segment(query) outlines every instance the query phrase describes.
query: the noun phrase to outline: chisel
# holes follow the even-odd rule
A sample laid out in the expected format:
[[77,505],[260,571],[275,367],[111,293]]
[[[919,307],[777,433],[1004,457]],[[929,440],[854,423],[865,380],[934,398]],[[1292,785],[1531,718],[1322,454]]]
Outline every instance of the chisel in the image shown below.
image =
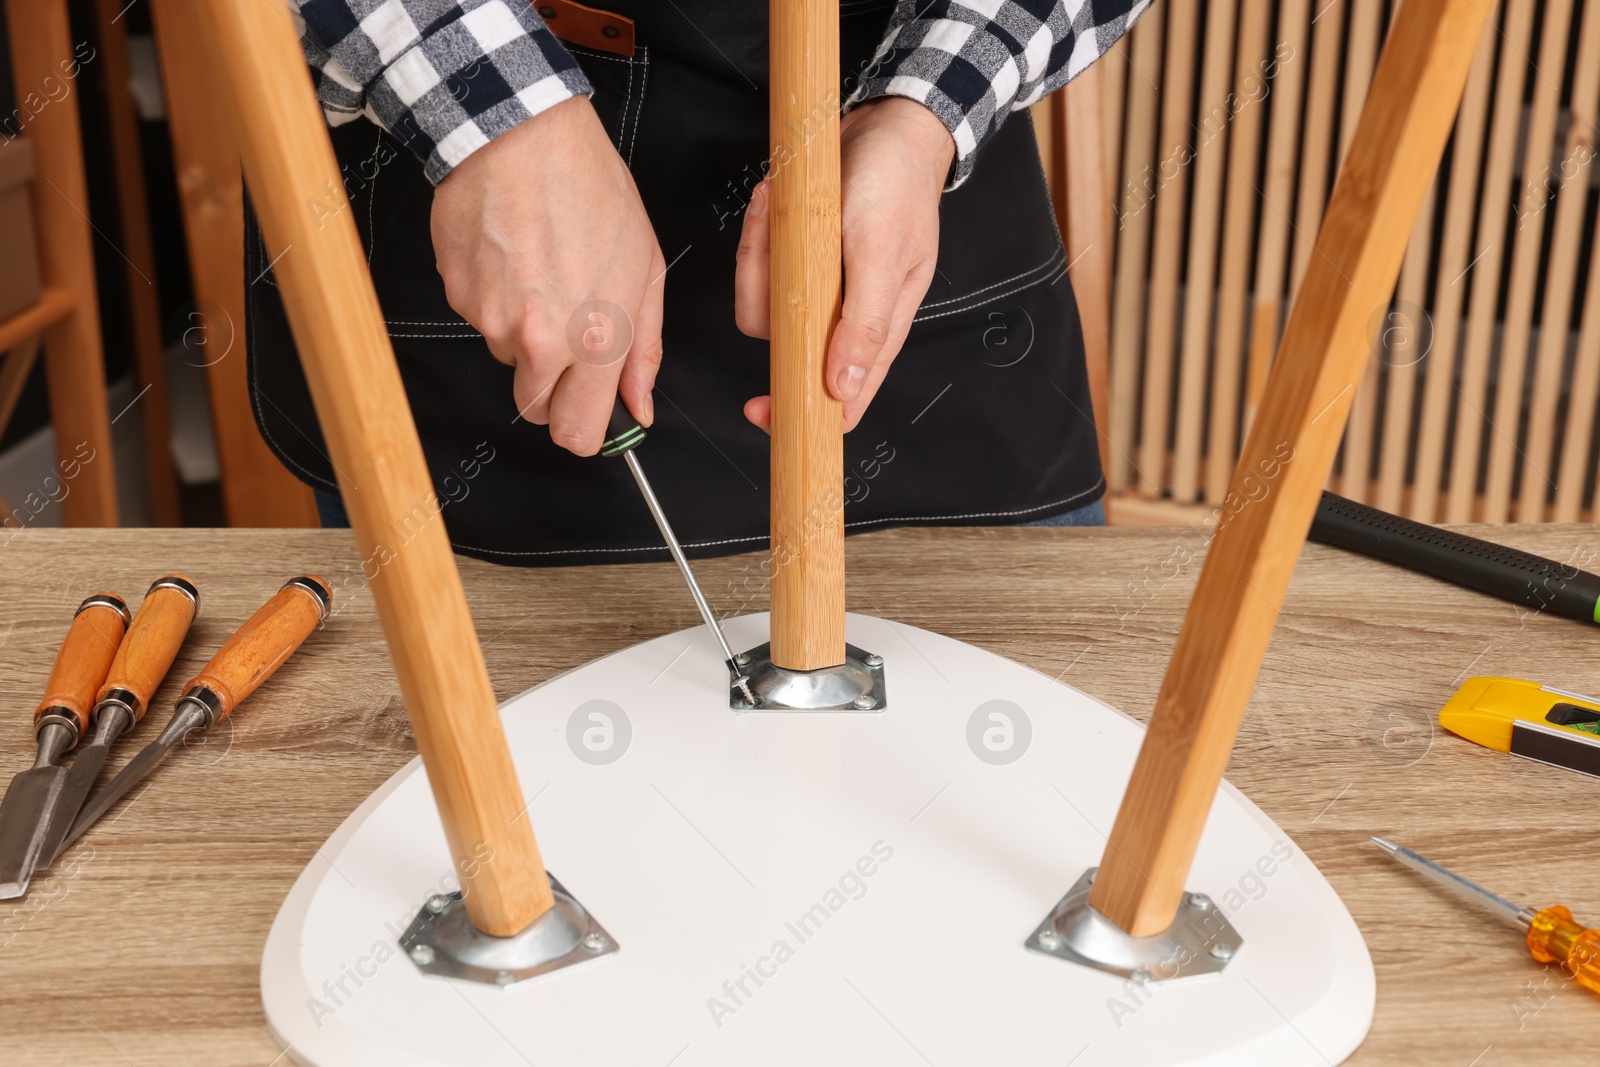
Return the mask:
[[52,859],[65,850],[136,784],[144,779],[181,740],[194,730],[207,729],[224,720],[285,661],[326,617],[331,603],[331,590],[318,576],[303,576],[292,579],[236,632],[187,685],[172,717],[160,735],[134,756],[110,782],[84,805]]
[[57,762],[76,742],[86,726],[94,697],[107,675],[130,618],[124,600],[112,594],[96,594],[81,602],[55,661],[47,683],[45,697],[33,715],[38,754],[34,766],[15,775],[0,806],[0,900],[23,896],[42,850],[45,834],[68,770]]
[[98,778],[112,744],[142,720],[150,700],[168,672],[198,611],[198,591],[184,575],[169,575],[154,582],[141,603],[115,657],[90,718],[95,730],[91,742],[76,752],[45,834],[36,872],[44,870],[53,859]]
[[608,436],[601,446],[601,456],[622,455],[663,537],[687,584],[699,612],[721,647],[731,677],[751,705],[757,703],[749,687],[748,676],[741,668],[695,578],[684,553],[634,451],[645,439],[645,431],[629,412],[619,396],[615,402],[608,429]]

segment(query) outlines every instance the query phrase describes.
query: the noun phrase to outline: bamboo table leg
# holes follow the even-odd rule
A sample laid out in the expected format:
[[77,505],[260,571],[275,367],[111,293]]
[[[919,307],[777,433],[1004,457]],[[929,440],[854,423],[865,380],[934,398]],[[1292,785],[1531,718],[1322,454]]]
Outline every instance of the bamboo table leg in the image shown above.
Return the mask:
[[[523,929],[553,906],[551,889],[529,824],[489,678],[351,214],[344,211],[341,178],[293,29],[279,0],[185,0],[186,12],[218,57],[219,90],[227,106],[293,328],[372,588],[391,654],[474,927],[493,936],[507,936]],[[408,530],[402,543],[393,532]]]
[[1324,481],[1328,475],[1368,353],[1364,329],[1374,309],[1387,306],[1420,205],[1437,168],[1486,17],[1475,0],[1406,0],[1394,24],[1290,315],[1260,410],[1245,444],[1217,531],[1168,668],[1147,734],[1093,885],[1090,903],[1123,930],[1138,937],[1160,933],[1170,924]]
[[771,0],[770,174],[771,264],[771,660],[782,669],[810,670],[844,663],[843,406],[828,393],[824,380],[826,351],[840,313],[842,294],[839,127],[839,0]]

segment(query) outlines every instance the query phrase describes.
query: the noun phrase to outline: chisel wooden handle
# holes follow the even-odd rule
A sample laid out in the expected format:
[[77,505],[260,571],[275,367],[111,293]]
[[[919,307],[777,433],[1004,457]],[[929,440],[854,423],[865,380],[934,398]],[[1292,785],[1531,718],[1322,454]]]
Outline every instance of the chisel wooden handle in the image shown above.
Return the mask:
[[117,651],[108,675],[96,699],[96,704],[109,700],[123,704],[131,714],[129,727],[142,719],[155,690],[166,676],[198,611],[198,593],[192,582],[184,575],[170,575],[160,579],[150,587]]
[[85,599],[80,606],[57,656],[46,686],[46,694],[33,715],[36,731],[47,718],[73,726],[79,735],[86,729],[95,694],[106,677],[130,620],[125,602],[118,595],[101,593]]
[[[292,579],[246,622],[185,687],[185,699],[195,698],[210,708],[210,725],[226,719],[238,705],[261,685],[303,642],[324,619],[331,603],[331,589],[317,576],[303,576]],[[208,690],[209,697],[198,694],[195,690]]]

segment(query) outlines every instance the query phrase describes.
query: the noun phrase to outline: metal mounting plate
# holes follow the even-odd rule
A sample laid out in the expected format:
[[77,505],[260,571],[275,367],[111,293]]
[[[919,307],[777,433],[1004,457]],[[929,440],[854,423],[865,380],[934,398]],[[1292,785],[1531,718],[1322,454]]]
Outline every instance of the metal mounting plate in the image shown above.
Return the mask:
[[1128,935],[1087,902],[1097,868],[1088,869],[1026,941],[1027,949],[1139,981],[1168,981],[1223,971],[1242,944],[1242,939],[1219,908],[1204,894],[1186,893],[1172,925],[1161,935],[1143,938]]
[[729,686],[730,709],[748,712],[841,712],[878,713],[888,708],[883,658],[846,643],[846,661],[841,665],[808,671],[793,670],[776,666],[771,662],[770,645],[768,641],[736,656],[736,664],[745,673],[755,699],[753,706],[735,683]]
[[553,876],[549,877],[556,905],[519,934],[509,937],[494,937],[480,932],[469,920],[461,891],[430,897],[402,936],[400,945],[419,970],[427,974],[464,979],[504,987],[550,972],[616,953],[620,946]]

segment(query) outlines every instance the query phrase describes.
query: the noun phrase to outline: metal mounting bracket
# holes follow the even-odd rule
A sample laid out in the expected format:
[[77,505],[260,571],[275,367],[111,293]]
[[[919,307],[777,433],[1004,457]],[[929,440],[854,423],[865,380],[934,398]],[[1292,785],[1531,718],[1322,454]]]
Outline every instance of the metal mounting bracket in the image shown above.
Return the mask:
[[399,941],[410,960],[424,973],[506,987],[548,972],[569,967],[618,952],[619,945],[553,876],[548,877],[556,905],[522,931],[508,938],[485,935],[471,924],[460,892],[430,897]]
[[1027,949],[1142,982],[1169,981],[1222,971],[1239,950],[1243,940],[1219,908],[1204,894],[1187,892],[1172,924],[1163,934],[1140,938],[1127,934],[1088,903],[1096,867],[1087,870],[1026,941]]
[[730,709],[746,712],[882,712],[888,707],[883,657],[846,644],[846,662],[836,666],[807,671],[793,670],[774,665],[771,660],[769,643],[763,643],[747,652],[736,655],[734,662],[744,673],[756,702],[752,704],[736,684],[730,684]]

